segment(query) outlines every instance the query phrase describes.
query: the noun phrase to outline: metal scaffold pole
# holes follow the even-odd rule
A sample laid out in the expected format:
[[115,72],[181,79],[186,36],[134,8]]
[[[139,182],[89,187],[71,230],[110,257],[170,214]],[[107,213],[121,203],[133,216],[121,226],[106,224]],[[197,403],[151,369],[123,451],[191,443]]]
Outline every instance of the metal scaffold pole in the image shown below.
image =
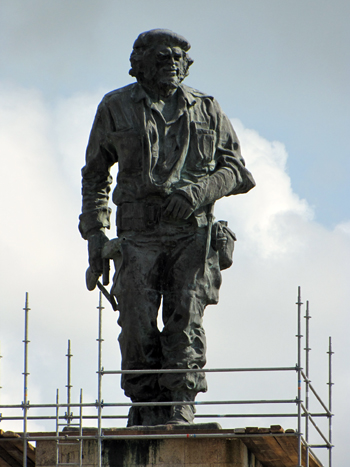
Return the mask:
[[305,382],[305,405],[306,409],[305,418],[305,429],[306,451],[306,467],[309,467],[309,450],[310,452],[309,443],[309,388],[310,384],[309,375],[309,353],[311,349],[309,345],[309,321],[311,317],[309,313],[309,303],[310,302],[306,301],[306,313],[305,317],[306,321],[306,336],[305,357],[305,376],[306,374]]
[[102,407],[103,403],[102,396],[102,374],[103,370],[102,365],[102,341],[103,343],[102,334],[102,311],[104,308],[102,305],[102,294],[100,291],[99,296],[99,306],[97,307],[99,311],[99,315],[98,326],[99,327],[98,334],[98,387],[98,401],[97,399],[98,414],[98,467],[101,467],[102,463]]
[[329,467],[332,467],[332,415],[332,387],[334,384],[332,381],[332,356],[334,353],[332,350],[332,340],[330,336],[329,338],[329,349],[327,353],[328,353],[329,358],[329,379],[328,383],[329,389],[328,387],[329,393],[329,406],[328,408],[330,413],[329,416],[329,445],[330,443],[329,452]]
[[28,339],[28,325],[29,309],[30,311],[29,305],[28,292],[26,292],[25,301],[25,309],[24,307],[25,314],[25,318],[24,341],[23,339],[24,347],[24,373],[23,371],[24,381],[23,400],[22,404],[23,412],[23,466],[26,467],[27,465],[27,428],[28,406],[29,405],[28,398],[28,375],[29,377],[28,368],[28,345],[30,341]]
[[301,305],[303,304],[301,301],[301,289],[299,285],[298,290],[298,298],[297,305],[298,317],[297,344],[298,349],[297,350],[297,369],[298,367],[297,373],[298,383],[297,398],[298,428],[298,467],[302,467],[302,447],[301,424],[301,390],[301,339],[302,337],[301,332]]
[[59,389],[57,389],[56,392],[56,467],[59,463]]
[[79,426],[79,437],[80,435],[79,442],[79,466],[82,467],[83,459],[83,437],[82,439],[83,433],[83,426],[82,428],[83,420],[83,389],[80,389],[80,397]]
[[66,417],[68,427],[69,426],[73,417],[73,413],[71,413],[71,387],[72,389],[71,380],[71,357],[73,356],[71,353],[71,343],[69,339],[68,342],[68,348],[66,356],[67,358],[67,386],[66,384],[67,392],[67,411],[65,415]]

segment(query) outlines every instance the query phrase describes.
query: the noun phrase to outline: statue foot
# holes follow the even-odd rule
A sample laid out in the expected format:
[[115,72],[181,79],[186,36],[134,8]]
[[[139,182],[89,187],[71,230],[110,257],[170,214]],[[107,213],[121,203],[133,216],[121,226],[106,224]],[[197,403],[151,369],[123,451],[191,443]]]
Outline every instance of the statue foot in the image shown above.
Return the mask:
[[168,425],[189,424],[193,424],[194,420],[194,414],[195,410],[193,406],[187,405],[179,405],[177,406],[173,406],[171,409],[171,418],[165,423]]
[[137,407],[130,407],[128,415],[127,427],[139,426],[142,425],[142,422],[139,410],[141,408]]
[[[196,411],[194,405],[178,405],[174,406],[171,406],[171,411],[170,418],[166,424],[193,424],[194,420],[194,415]],[[172,400],[179,402],[190,402],[195,400],[196,393],[189,391],[176,391],[172,393]]]

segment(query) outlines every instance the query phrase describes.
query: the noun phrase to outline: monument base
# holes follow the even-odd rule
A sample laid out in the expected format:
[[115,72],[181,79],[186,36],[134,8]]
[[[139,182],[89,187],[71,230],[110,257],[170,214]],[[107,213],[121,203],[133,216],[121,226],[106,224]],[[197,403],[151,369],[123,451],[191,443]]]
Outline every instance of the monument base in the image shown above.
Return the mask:
[[[202,427],[184,427],[178,426],[170,430],[163,431],[163,438],[149,439],[107,440],[103,441],[103,467],[166,467],[171,466],[184,467],[262,467],[262,465],[248,449],[241,440],[234,438],[198,437],[207,433],[208,430]],[[191,431],[184,438],[165,437],[169,436]],[[138,435],[139,431],[133,431],[134,435]],[[219,434],[220,430],[216,429],[214,433]]]
[[[268,467],[272,466],[287,467],[295,467],[297,463],[297,437],[295,433],[284,433],[282,429],[278,431],[272,427],[268,429],[249,428],[245,429],[221,429],[219,424],[208,424],[147,427],[117,428],[103,430],[101,461],[103,467],[260,467]],[[59,442],[58,463],[56,465],[57,445],[55,441],[45,439],[36,441],[36,466],[49,467],[55,467],[60,464],[80,464],[80,444],[76,437],[79,433],[70,429],[61,433],[62,438]],[[98,447],[97,430],[93,428],[85,428],[83,432],[82,457],[82,466],[87,467],[94,467],[99,465],[98,458]],[[309,463],[310,467],[319,467],[317,460],[310,456]],[[305,458],[305,449],[303,449],[303,458]]]

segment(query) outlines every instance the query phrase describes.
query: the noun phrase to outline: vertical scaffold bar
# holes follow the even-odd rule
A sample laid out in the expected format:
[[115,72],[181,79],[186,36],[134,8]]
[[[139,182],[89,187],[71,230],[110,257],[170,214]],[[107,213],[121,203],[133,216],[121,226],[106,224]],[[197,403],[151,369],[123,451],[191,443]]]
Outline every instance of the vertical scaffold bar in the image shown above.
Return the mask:
[[299,285],[298,290],[298,302],[297,300],[298,320],[297,343],[297,363],[298,393],[297,397],[298,403],[297,405],[298,409],[298,467],[302,467],[302,447],[301,442],[302,444],[301,427],[301,337],[302,339],[301,330],[301,305],[303,304],[301,301],[301,289]]
[[71,343],[69,339],[68,342],[68,348],[66,356],[67,358],[67,386],[66,384],[67,392],[67,411],[65,415],[66,417],[68,427],[69,426],[73,417],[73,413],[71,413],[71,387],[72,389],[71,380],[71,357],[73,356],[71,353]]
[[57,389],[56,392],[56,466],[58,466],[59,462],[59,438],[58,440],[59,432],[59,389]]
[[[332,414],[332,387],[334,383],[332,381],[332,356],[334,353],[332,350],[332,340],[330,336],[329,338],[329,349],[327,353],[328,353],[329,359],[329,379],[328,383],[329,387],[329,412]],[[332,467],[332,416],[333,415],[329,415],[329,442],[331,446],[329,448],[329,467]]]
[[309,387],[310,383],[309,376],[309,352],[311,349],[309,345],[309,321],[311,317],[309,313],[309,303],[310,302],[306,301],[306,313],[305,317],[306,321],[306,346],[304,350],[306,351],[305,356],[306,357],[305,362],[305,372],[306,376],[305,387],[305,405],[306,409],[305,420],[305,429],[306,451],[306,467],[309,467],[309,408]]
[[81,389],[80,392],[80,407],[79,426],[79,437],[80,435],[79,444],[79,454],[80,452],[79,459],[79,466],[82,467],[83,459],[83,438],[82,440],[83,429],[82,425],[83,421],[83,389]]
[[102,407],[103,403],[102,396],[102,344],[103,341],[102,336],[102,311],[104,308],[102,305],[102,294],[100,291],[99,296],[99,306],[97,307],[99,311],[99,323],[98,340],[97,338],[98,344],[98,399],[97,403],[98,409],[98,435],[97,433],[98,439],[98,467],[101,467],[102,463]]
[[23,403],[22,402],[23,409],[23,467],[27,467],[27,427],[28,405],[28,375],[29,377],[28,368],[28,345],[30,341],[28,339],[28,328],[29,304],[28,292],[26,292],[25,301],[25,308],[23,309],[25,312],[25,318],[24,341],[23,339],[24,347],[24,370],[23,374],[24,376],[24,380]]

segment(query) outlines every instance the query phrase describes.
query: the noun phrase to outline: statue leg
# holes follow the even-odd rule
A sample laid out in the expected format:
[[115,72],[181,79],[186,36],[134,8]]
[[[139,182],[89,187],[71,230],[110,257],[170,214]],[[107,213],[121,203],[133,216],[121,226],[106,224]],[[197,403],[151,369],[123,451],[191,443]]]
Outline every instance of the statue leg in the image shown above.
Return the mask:
[[[162,361],[160,339],[160,332],[157,326],[157,317],[161,299],[161,294],[159,290],[159,264],[161,256],[161,248],[159,242],[139,242],[126,240],[123,244],[120,257],[116,264],[116,275],[114,279],[113,293],[118,299],[120,314],[118,323],[121,327],[121,332],[118,338],[122,357],[122,369],[160,369]],[[161,399],[158,381],[159,374],[149,374],[147,375],[123,375],[121,385],[125,392],[126,396],[130,397],[133,402],[156,402]],[[162,423],[164,418],[163,414],[164,408],[147,407],[130,408],[128,426],[139,425],[154,425]]]
[[[202,321],[204,310],[207,304],[217,302],[218,292],[221,281],[221,277],[216,257],[210,259],[210,267],[205,267],[204,263],[206,240],[205,232],[203,229],[176,242],[176,246],[168,257],[167,266],[165,271],[163,305],[163,316],[164,328],[161,334],[161,340],[163,359],[163,368],[199,369],[203,368],[206,362],[206,339]],[[160,388],[170,391],[172,401],[193,401],[198,392],[204,392],[208,389],[204,372],[197,373],[171,374],[164,374],[159,379]],[[189,405],[173,406],[170,423],[192,423],[194,418],[194,407]]]
[[[164,300],[164,311],[168,317],[161,336],[163,359],[163,368],[190,369],[198,369],[203,368],[206,362],[206,340],[205,333],[202,323],[202,318],[206,302],[197,298],[195,292],[182,289],[181,293],[172,294],[167,296],[168,300]],[[194,401],[198,392],[206,392],[207,384],[204,372],[186,373],[164,374],[160,376],[159,383],[162,390],[167,390],[172,401]],[[195,410],[193,405],[180,405],[172,407],[168,423],[193,423]]]

